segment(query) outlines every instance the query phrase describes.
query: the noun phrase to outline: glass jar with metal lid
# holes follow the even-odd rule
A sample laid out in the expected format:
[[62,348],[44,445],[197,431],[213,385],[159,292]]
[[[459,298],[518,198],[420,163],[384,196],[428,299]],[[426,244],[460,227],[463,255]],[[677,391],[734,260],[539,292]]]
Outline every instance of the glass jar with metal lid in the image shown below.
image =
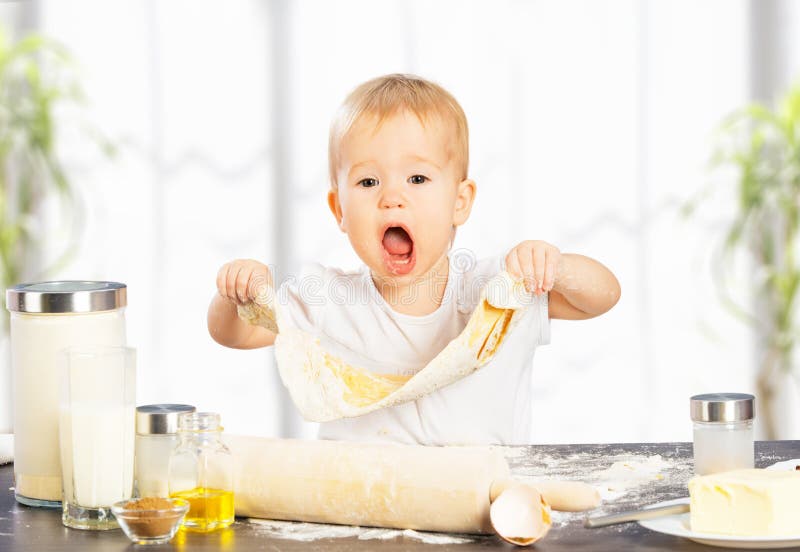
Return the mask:
[[183,413],[179,418],[179,432],[180,442],[171,455],[169,471],[169,486],[170,496],[187,500],[190,506],[185,518],[183,528],[190,531],[207,532],[227,527],[234,522],[233,470],[234,466],[231,452],[221,440],[222,427],[219,414],[208,412]]
[[6,290],[6,305],[10,313],[10,342],[13,383],[14,452],[15,496],[18,502],[34,506],[60,507],[62,486],[58,431],[59,401],[58,352],[72,347],[93,346],[126,346],[126,330],[124,311],[127,303],[125,283],[90,281],[53,281],[18,285]]
[[135,494],[140,497],[169,497],[169,459],[179,442],[178,431],[178,420],[181,413],[195,412],[196,408],[190,405],[176,404],[155,404],[136,407],[135,475]]
[[690,412],[694,427],[693,445],[695,473],[699,475],[754,467],[754,445],[753,422],[755,416],[754,395],[738,393],[712,393],[692,396],[690,400]]

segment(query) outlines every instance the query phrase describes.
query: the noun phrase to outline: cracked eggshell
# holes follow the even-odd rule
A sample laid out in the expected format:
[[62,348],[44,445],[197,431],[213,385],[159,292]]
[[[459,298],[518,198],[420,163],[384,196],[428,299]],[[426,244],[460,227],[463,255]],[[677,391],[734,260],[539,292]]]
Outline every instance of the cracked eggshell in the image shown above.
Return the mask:
[[503,540],[518,546],[526,546],[534,543],[546,535],[551,527],[551,509],[540,493],[530,486],[516,486],[504,490],[492,503],[490,509],[490,520],[495,531]]

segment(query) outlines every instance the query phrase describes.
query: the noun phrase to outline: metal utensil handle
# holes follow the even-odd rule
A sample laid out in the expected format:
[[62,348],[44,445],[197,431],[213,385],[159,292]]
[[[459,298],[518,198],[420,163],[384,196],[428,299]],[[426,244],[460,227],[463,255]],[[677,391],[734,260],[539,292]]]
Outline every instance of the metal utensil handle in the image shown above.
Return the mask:
[[690,511],[690,504],[676,504],[670,505],[631,511],[608,515],[591,517],[587,517],[584,521],[584,527],[593,528],[634,521],[650,519],[665,516],[685,513]]

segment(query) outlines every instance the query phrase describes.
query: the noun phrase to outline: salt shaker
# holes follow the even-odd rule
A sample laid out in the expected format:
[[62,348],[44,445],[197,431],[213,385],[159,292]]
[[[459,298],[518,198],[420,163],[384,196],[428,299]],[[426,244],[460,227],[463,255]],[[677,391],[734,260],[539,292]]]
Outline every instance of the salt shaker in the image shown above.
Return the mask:
[[181,404],[153,404],[136,407],[135,477],[135,494],[140,497],[169,497],[168,474],[169,462],[172,451],[179,444],[178,429],[178,419],[180,414],[197,410],[194,406]]
[[754,468],[754,446],[753,423],[755,412],[753,395],[738,393],[712,393],[692,396],[690,400],[690,411],[694,429],[694,438],[693,443],[695,474],[702,475],[738,469]]

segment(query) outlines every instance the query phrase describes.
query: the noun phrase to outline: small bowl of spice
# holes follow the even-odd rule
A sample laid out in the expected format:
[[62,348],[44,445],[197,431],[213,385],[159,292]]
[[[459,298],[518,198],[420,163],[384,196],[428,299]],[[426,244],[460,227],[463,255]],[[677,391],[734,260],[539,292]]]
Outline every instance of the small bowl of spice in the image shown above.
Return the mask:
[[183,499],[177,498],[144,497],[137,499],[118,502],[113,505],[111,509],[124,533],[136,544],[160,544],[168,542],[175,534],[179,528],[189,508],[189,502]]

